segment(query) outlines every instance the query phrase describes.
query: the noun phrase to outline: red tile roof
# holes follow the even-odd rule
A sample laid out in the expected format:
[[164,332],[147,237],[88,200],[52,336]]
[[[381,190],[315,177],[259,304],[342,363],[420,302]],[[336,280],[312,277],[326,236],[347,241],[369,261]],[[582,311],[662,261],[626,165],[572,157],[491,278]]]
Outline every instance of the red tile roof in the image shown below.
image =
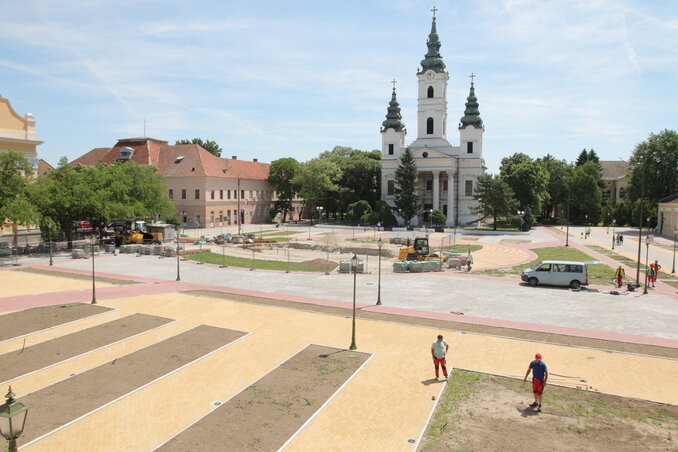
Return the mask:
[[118,160],[121,148],[126,147],[134,150],[130,160],[141,165],[152,165],[156,167],[159,173],[167,177],[214,177],[252,179],[264,180],[268,178],[270,164],[217,157],[196,144],[182,145],[170,145],[165,141],[148,138],[131,138],[119,140],[113,148],[95,148],[69,164],[74,165],[81,164],[89,166],[102,162],[112,164]]

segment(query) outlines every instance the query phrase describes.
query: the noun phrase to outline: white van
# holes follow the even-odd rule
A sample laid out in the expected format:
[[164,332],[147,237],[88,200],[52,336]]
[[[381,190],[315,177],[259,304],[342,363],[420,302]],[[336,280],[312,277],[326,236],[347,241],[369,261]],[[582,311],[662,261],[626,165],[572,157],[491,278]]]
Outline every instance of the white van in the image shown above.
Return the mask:
[[584,262],[545,260],[533,267],[525,270],[521,273],[521,280],[528,283],[533,287],[539,284],[563,286],[568,286],[574,289],[578,289],[583,285],[588,285],[587,265],[598,264],[604,263],[596,261]]

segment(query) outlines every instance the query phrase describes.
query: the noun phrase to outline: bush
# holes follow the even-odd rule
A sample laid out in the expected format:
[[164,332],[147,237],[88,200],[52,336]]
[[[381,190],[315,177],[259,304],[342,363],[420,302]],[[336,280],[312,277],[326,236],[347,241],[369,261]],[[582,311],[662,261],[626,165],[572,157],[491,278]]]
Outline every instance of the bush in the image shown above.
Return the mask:
[[351,223],[355,224],[360,223],[364,224],[369,221],[369,216],[372,212],[372,209],[368,201],[361,200],[353,203],[349,204],[347,212],[347,218]]
[[446,217],[444,213],[442,211],[438,210],[433,210],[431,213],[431,220],[433,225],[444,225],[446,221]]

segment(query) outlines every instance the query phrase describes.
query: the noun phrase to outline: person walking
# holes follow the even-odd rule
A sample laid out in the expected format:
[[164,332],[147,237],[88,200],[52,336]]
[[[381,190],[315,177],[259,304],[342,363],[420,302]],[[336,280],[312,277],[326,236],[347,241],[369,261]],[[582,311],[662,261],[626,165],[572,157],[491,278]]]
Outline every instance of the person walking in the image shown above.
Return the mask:
[[441,366],[444,378],[447,382],[448,376],[448,372],[446,366],[446,356],[449,346],[443,339],[443,335],[438,335],[436,341],[432,343],[431,350],[431,354],[433,359],[435,370],[435,379],[438,380],[439,378],[439,366]]
[[621,234],[619,235],[620,245],[623,245],[623,235]]
[[625,272],[621,265],[619,265],[619,266],[615,273],[615,277],[617,284],[618,288],[622,287],[623,279],[625,276]]
[[528,376],[532,371],[532,386],[534,397],[534,402],[529,407],[537,408],[536,412],[541,412],[543,390],[546,384],[548,377],[548,372],[546,364],[542,360],[542,355],[538,352],[528,368],[524,380],[524,384],[526,381]]
[[472,267],[473,262],[473,258],[470,249],[469,250],[467,256],[467,271],[470,272]]
[[659,271],[662,267],[661,266],[658,262],[659,261],[655,260],[654,263],[650,264],[650,267],[654,269],[653,273],[651,283],[652,281],[652,287],[655,287],[655,283],[657,279]]

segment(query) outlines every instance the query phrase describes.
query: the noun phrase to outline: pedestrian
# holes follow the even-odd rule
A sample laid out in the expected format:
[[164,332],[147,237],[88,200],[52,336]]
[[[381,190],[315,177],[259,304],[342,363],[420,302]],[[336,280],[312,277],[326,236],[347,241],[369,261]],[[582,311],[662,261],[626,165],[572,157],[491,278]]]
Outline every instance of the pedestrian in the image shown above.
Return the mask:
[[543,390],[546,384],[548,377],[548,372],[546,364],[542,360],[542,355],[538,352],[528,368],[524,380],[524,384],[526,381],[528,376],[532,371],[532,385],[534,398],[534,402],[529,406],[532,408],[537,408],[536,412],[541,412]]
[[621,265],[619,265],[619,266],[615,273],[615,278],[617,283],[617,287],[620,288],[622,285],[622,281],[625,276],[625,272]]
[[651,265],[646,269],[647,277],[647,286],[650,287],[654,287],[654,281],[656,278],[656,274],[655,269],[653,264],[649,264]]
[[467,259],[467,271],[470,272],[472,267],[473,262],[473,258],[469,248]]
[[658,276],[659,271],[662,267],[661,266],[656,259],[653,264],[650,264],[650,267],[653,267],[654,271],[652,282],[652,287],[654,287]]
[[431,354],[433,359],[435,370],[435,379],[438,380],[439,378],[439,366],[441,366],[444,378],[447,382],[448,378],[448,372],[446,366],[446,356],[449,346],[443,339],[443,335],[438,335],[436,341],[432,343],[431,350]]
[[619,235],[620,243],[622,246],[623,244],[623,235],[621,234]]

